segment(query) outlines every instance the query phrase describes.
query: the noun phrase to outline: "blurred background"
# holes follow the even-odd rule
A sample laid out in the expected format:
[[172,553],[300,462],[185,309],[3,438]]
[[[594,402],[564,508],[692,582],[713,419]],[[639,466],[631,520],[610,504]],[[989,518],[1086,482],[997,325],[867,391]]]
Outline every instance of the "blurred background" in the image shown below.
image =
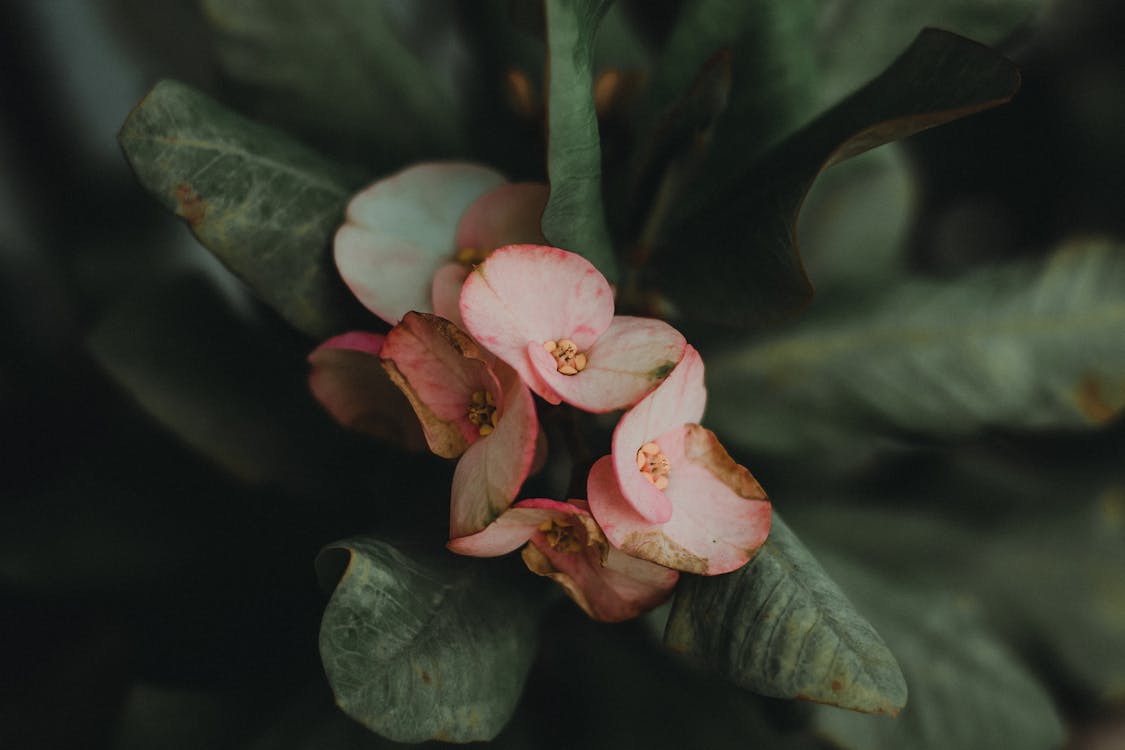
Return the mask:
[[[186,81],[234,109],[294,132],[372,175],[402,165],[370,156],[330,124],[258,99],[219,62],[219,40],[196,3],[185,0],[12,0],[0,12],[0,302],[3,307],[0,395],[0,748],[356,748],[389,746],[334,710],[316,650],[317,626],[327,597],[317,586],[311,562],[322,545],[376,525],[394,529],[433,507],[372,510],[371,493],[391,494],[408,469],[423,475],[431,459],[372,458],[373,444],[339,431],[306,394],[304,357],[312,345],[257,302],[132,178],[115,138],[132,105],[161,77]],[[1125,4],[1071,0],[1054,5],[999,45],[1024,71],[1023,89],[1013,104],[920,135],[827,173],[811,194],[802,222],[803,249],[824,311],[863,303],[868,283],[892,254],[918,279],[955,280],[986,266],[1042,256],[1076,235],[1125,236]],[[931,446],[921,435],[894,435],[911,449],[855,460],[846,472],[808,473],[806,460],[749,446],[744,459],[775,498],[816,494],[844,498],[813,513],[787,515],[823,555],[830,573],[847,569],[849,553],[893,569],[895,551],[830,540],[834,511],[856,496],[876,527],[893,498],[916,500],[922,511],[1001,519],[1050,507],[1070,521],[1096,501],[1102,525],[1125,524],[1125,439],[1120,396],[1092,399],[1108,411],[1105,426],[1093,431],[989,431],[951,446]],[[650,646],[645,622],[600,628],[562,607],[551,620],[524,705],[500,744],[513,747],[733,746],[751,736],[770,746],[817,746],[802,707],[732,693]],[[1012,642],[1063,719],[1073,748],[1125,748],[1125,681],[1096,672],[1122,663],[1125,603],[1108,613],[1118,637],[1056,652],[1030,639]],[[651,692],[635,698],[621,696],[609,680],[583,681],[572,663],[596,663]],[[403,17],[401,33],[425,34],[440,54],[457,55],[456,47],[438,43],[446,25]],[[915,539],[892,525],[902,544],[957,545],[957,531]],[[1041,619],[1067,619],[1069,605],[1045,594]],[[1118,558],[1102,571],[1119,595],[1124,574]],[[703,745],[696,727],[717,713],[735,718],[712,726]],[[997,575],[1020,576],[1022,561],[1001,562]],[[1034,532],[1049,540],[1055,523],[1048,513]],[[346,480],[326,481],[359,463],[368,470]],[[903,28],[902,47],[918,29]]]

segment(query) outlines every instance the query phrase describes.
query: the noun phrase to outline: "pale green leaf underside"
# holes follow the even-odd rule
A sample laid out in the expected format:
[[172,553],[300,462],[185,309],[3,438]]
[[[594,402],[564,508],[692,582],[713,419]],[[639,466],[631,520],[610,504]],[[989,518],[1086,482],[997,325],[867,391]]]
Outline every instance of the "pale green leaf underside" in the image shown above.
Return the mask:
[[1119,415],[1125,399],[1125,251],[1109,241],[1090,240],[1071,243],[1045,263],[1011,265],[943,283],[917,280],[899,285],[870,309],[803,320],[794,332],[712,360],[708,376],[712,403],[723,405],[709,412],[709,420],[719,433],[741,445],[778,452],[831,448],[843,461],[864,456],[898,433],[944,438],[965,437],[992,427],[1025,430],[1095,428]]
[[775,513],[768,541],[745,567],[721,577],[682,577],[664,638],[672,649],[687,652],[745,688],[773,697],[805,699],[870,713],[896,714],[906,702],[906,687],[898,665],[877,632],[856,610],[808,551]]
[[339,332],[347,324],[350,299],[332,264],[330,241],[352,189],[350,179],[337,167],[278,132],[241,117],[188,86],[174,81],[159,82],[130,114],[119,135],[120,143],[141,184],[189,225],[196,237],[267,303],[301,331],[318,338]]
[[593,51],[598,25],[609,5],[609,0],[546,0],[549,70],[548,93],[548,170],[551,192],[542,220],[543,233],[552,245],[584,255],[612,282],[616,279],[617,267],[603,207],[600,139],[593,97]]
[[384,542],[362,537],[332,545],[322,556],[347,551],[351,560],[324,613],[320,634],[320,649],[323,665],[339,706],[348,714],[385,737],[402,742],[418,742],[433,738],[457,743],[492,739],[501,731],[515,709],[535,652],[536,609],[514,591],[486,578],[496,567],[481,561],[409,555]]

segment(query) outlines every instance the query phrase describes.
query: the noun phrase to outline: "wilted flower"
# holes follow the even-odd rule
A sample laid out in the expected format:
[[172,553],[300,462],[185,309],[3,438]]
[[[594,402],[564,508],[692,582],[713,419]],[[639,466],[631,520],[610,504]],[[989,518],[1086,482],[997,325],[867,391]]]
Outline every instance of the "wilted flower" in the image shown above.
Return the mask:
[[536,449],[538,423],[531,393],[512,370],[483,352],[469,336],[448,321],[436,316],[410,312],[388,333],[380,355],[392,381],[406,394],[424,430],[431,451],[446,458],[460,457],[453,479],[451,497],[450,538],[456,538],[482,530],[511,504],[530,470]]
[[590,513],[587,504],[579,499],[562,502],[546,499],[531,499],[518,502],[481,532],[450,541],[448,547],[461,554],[488,557],[506,554],[527,543],[522,553],[523,560],[531,571],[554,579],[580,607],[596,620],[614,622],[630,619],[662,603],[670,594],[678,579],[678,573],[668,568],[625,555],[610,544]]

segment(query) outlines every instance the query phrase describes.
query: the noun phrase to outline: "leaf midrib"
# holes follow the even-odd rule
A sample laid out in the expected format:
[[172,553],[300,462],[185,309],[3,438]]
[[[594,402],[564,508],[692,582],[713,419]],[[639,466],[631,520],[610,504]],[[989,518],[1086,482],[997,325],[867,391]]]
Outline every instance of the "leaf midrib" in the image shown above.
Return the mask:
[[807,335],[798,338],[764,344],[741,359],[750,367],[760,362],[764,369],[776,367],[779,362],[811,362],[827,360],[849,352],[860,352],[903,344],[931,348],[950,343],[997,337],[1046,337],[1121,324],[1125,326],[1125,302],[1109,305],[1099,312],[1062,317],[1058,316],[1013,319],[1007,318],[995,322],[989,321],[966,320],[956,326],[909,326],[898,328],[879,327]]

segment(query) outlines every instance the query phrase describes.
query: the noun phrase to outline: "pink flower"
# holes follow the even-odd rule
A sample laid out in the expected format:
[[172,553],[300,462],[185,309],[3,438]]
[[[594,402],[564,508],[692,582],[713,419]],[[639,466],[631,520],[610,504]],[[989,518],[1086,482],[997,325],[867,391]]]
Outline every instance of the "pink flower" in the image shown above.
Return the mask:
[[348,205],[345,222],[335,236],[335,260],[342,277],[360,303],[393,326],[409,311],[434,312],[457,323],[459,290],[471,264],[482,261],[494,248],[511,243],[543,241],[539,223],[549,192],[547,185],[535,183],[509,183],[495,170],[469,163],[449,162],[417,164],[379,181],[357,194]]
[[346,427],[397,443],[411,450],[421,450],[425,445],[423,434],[408,402],[391,382],[383,368],[379,357],[385,337],[377,333],[350,332],[327,339],[307,356],[310,364],[309,383],[311,392],[337,422]]
[[609,544],[583,500],[572,500],[566,503],[546,499],[532,499],[518,502],[484,530],[470,536],[451,540],[447,546],[460,554],[488,557],[506,554],[527,543],[522,553],[523,561],[532,572],[555,580],[578,605],[594,619],[605,622],[616,622],[630,619],[660,604],[668,598],[678,578],[678,572],[624,554]]
[[564,401],[591,412],[605,412],[632,406],[664,378],[681,357],[686,343],[682,335],[662,320],[614,315],[613,291],[604,277],[583,257],[557,248],[535,245],[516,245],[499,248],[466,278],[461,294],[460,311],[468,331],[494,354],[515,369],[532,390],[553,405]]
[[450,528],[451,539],[474,533],[485,528],[510,505],[529,472],[536,449],[538,422],[530,392],[511,369],[492,360],[469,336],[447,320],[429,314],[410,312],[387,335],[380,354],[389,377],[405,393],[421,424],[431,451],[446,458],[460,457],[453,476]]
[[666,381],[622,417],[613,435],[612,454],[599,459],[590,471],[587,488],[591,510],[610,542],[628,554],[683,571],[711,575],[733,571],[747,562],[767,538],[772,510],[765,493],[750,473],[732,459],[712,433],[699,425],[706,399],[701,357],[690,345]]

